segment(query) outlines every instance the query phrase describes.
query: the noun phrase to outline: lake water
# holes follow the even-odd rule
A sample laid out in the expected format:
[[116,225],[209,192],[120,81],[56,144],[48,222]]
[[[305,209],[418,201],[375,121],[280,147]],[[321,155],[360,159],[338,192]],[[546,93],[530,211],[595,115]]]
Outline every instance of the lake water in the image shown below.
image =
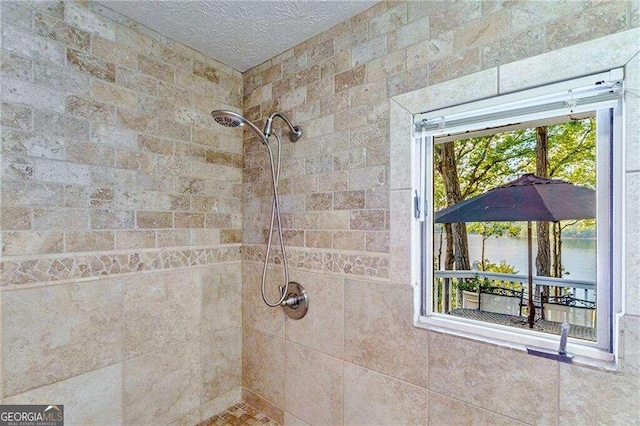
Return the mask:
[[[570,273],[565,278],[596,281],[596,245],[594,239],[563,239],[562,250],[562,261],[565,271]],[[504,260],[515,267],[519,274],[527,274],[527,238],[502,237],[498,238],[492,237],[485,242],[485,258],[494,263]],[[480,261],[482,242],[482,235],[468,234],[470,262],[476,260]],[[536,238],[533,238],[533,266],[535,275],[535,259],[537,248]],[[435,234],[434,245],[436,256],[439,242],[439,234]],[[445,248],[443,243],[443,254]]]

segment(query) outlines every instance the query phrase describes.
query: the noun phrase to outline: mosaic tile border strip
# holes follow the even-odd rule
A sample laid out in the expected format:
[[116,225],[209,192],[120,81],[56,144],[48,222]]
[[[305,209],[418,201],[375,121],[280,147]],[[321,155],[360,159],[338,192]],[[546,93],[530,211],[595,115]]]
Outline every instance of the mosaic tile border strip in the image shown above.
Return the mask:
[[[290,267],[319,271],[386,279],[390,279],[389,265],[390,255],[369,255],[319,251],[310,251],[287,247],[287,256]],[[249,261],[264,262],[265,246],[257,245],[244,245],[243,250],[243,260]],[[282,264],[282,258],[280,250],[276,249],[270,256],[270,262],[277,264]]]
[[198,424],[198,426],[226,426],[231,425],[236,426],[253,425],[278,426],[278,423],[271,419],[263,413],[249,405],[243,402],[242,402],[229,407],[224,411]]
[[112,275],[133,273],[145,271],[157,271],[194,266],[198,266],[242,260],[242,248],[238,246],[195,249],[139,251],[126,253],[83,255],[68,257],[41,257],[24,260],[7,260],[0,262],[0,287],[15,286]]

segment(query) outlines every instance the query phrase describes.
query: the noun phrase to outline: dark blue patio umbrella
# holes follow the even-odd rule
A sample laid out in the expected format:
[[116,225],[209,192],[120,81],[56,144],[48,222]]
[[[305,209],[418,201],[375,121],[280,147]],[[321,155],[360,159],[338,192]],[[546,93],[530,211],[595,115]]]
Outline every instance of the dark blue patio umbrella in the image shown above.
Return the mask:
[[591,189],[574,185],[563,180],[542,178],[533,174],[525,174],[519,178],[472,198],[460,202],[435,213],[435,223],[493,222],[498,221],[528,221],[528,294],[529,326],[533,327],[535,309],[532,298],[533,284],[532,259],[532,238],[531,221],[543,221],[554,222],[562,220],[587,219],[595,218],[596,212],[596,192]]

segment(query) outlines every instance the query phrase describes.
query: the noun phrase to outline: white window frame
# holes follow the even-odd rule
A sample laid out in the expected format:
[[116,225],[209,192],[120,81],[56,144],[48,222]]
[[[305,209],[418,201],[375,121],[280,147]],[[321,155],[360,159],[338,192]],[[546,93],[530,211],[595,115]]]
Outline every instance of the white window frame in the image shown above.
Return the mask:
[[[433,137],[459,131],[466,131],[480,128],[477,123],[465,126],[464,121],[473,120],[473,116],[496,117],[482,122],[492,127],[508,124],[513,117],[500,119],[506,111],[529,107],[533,104],[542,104],[555,97],[559,99],[570,90],[576,93],[597,83],[623,82],[623,69],[606,72],[438,110],[414,115],[414,123],[436,122],[441,119],[445,125],[439,129],[432,126],[427,130],[422,130],[423,126],[414,126],[412,150],[412,194],[416,194],[412,224],[412,282],[420,284],[420,310],[416,324],[429,329],[519,348],[530,347],[558,350],[559,336],[523,329],[476,321],[432,312],[431,294],[433,287],[433,211],[432,207]],[[622,288],[621,234],[622,222],[623,169],[622,156],[623,103],[621,94],[616,100],[583,105],[571,103],[565,110],[557,109],[538,111],[532,108],[531,113],[519,115],[529,121],[580,112],[597,110],[597,118],[601,123],[604,115],[613,111],[612,128],[598,127],[598,139],[602,140],[605,132],[611,132],[612,146],[597,142],[597,194],[609,194],[606,200],[600,196],[597,208],[597,221],[609,225],[597,227],[597,283],[608,282],[608,286],[597,285],[597,315],[598,319],[597,342],[569,338],[568,351],[577,356],[609,362],[614,360],[614,341],[617,334],[615,316],[621,312],[620,295]],[[450,128],[447,124],[456,122],[461,124]]]

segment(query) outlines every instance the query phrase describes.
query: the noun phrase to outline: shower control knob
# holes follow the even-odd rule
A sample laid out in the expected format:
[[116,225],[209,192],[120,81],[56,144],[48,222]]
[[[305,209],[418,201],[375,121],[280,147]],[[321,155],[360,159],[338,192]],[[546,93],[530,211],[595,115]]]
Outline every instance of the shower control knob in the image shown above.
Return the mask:
[[286,299],[282,302],[282,306],[287,316],[292,319],[301,319],[306,315],[309,305],[309,298],[307,293],[299,283],[291,281],[288,286],[289,290]]

